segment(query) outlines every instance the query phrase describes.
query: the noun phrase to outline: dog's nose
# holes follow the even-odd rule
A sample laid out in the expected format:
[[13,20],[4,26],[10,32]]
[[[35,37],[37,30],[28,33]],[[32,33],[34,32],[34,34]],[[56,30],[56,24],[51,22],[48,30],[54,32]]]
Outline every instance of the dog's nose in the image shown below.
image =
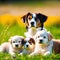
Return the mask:
[[34,22],[31,22],[31,26],[34,27]]
[[25,46],[28,47],[28,45]]
[[18,47],[18,44],[14,45],[17,47]]
[[43,40],[41,38],[39,43],[43,43]]

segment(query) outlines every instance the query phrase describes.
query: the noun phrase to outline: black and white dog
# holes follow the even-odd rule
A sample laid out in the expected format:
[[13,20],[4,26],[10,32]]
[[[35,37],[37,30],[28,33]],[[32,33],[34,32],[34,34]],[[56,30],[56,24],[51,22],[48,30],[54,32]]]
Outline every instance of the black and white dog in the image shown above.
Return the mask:
[[27,37],[31,37],[35,35],[38,30],[43,30],[44,28],[44,23],[47,19],[47,16],[40,13],[35,13],[33,14],[29,12],[30,13],[28,13],[22,17],[22,19],[25,24],[28,31],[29,32],[25,32],[25,36]]
[[41,27],[41,29],[43,29],[44,23],[47,19],[47,16],[40,13],[37,13],[33,14],[29,12],[30,13],[28,13],[22,17],[23,21],[26,25],[27,30],[28,29],[32,27],[36,27],[37,28]]

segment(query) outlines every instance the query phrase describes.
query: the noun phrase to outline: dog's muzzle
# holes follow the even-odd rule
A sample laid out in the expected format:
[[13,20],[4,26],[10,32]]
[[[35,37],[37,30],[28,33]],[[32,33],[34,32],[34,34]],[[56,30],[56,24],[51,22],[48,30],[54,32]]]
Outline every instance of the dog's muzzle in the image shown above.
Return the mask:
[[43,40],[41,39],[40,38],[39,43],[43,43]]
[[31,22],[31,27],[34,27],[34,22]]
[[14,45],[17,47],[18,47],[18,44]]
[[29,45],[26,45],[27,48]]

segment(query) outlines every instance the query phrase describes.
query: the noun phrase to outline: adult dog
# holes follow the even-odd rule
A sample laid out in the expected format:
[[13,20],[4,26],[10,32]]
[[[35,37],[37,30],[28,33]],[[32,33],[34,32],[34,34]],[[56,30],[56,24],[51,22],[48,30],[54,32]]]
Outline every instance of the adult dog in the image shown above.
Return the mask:
[[27,13],[26,15],[22,16],[22,19],[26,26],[27,30],[32,27],[40,28],[40,26],[42,31],[44,24],[44,23],[47,19],[47,16],[43,14],[39,13],[29,13],[31,12]]
[[43,30],[44,29],[43,26],[44,28],[44,23],[47,19],[47,16],[40,13],[34,13],[36,14],[28,13],[22,17],[22,19],[25,24],[28,31],[29,32],[25,32],[25,36],[27,37],[31,37],[35,35],[38,30]]

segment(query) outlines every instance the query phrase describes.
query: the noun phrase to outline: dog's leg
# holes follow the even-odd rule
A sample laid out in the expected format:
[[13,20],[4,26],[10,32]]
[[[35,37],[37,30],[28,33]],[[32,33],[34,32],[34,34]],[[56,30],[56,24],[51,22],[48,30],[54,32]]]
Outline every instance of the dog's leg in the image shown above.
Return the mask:
[[12,47],[10,46],[9,50],[9,54],[14,58],[16,57]]
[[29,57],[32,56],[36,55],[38,53],[35,51],[33,52],[30,54],[29,53]]
[[44,56],[49,55],[50,55],[50,51],[48,51],[44,53]]
[[4,52],[5,50],[3,43],[1,46],[0,44],[0,52]]

